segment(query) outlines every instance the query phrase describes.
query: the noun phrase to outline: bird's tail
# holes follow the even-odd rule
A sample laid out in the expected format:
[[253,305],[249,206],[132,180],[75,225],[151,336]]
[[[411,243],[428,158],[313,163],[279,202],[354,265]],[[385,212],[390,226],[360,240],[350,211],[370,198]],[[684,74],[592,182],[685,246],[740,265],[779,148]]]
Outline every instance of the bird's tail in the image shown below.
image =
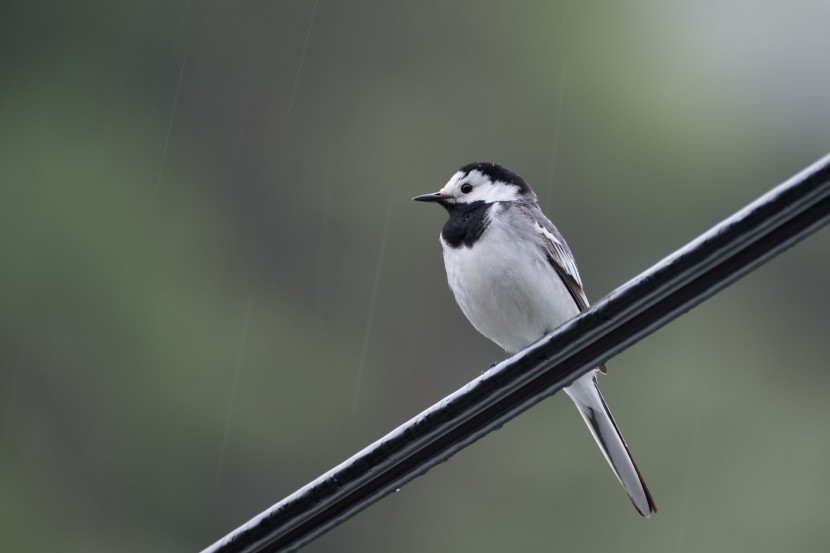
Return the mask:
[[625,489],[635,507],[642,516],[648,517],[657,511],[656,506],[650,493],[598,388],[594,374],[590,372],[565,389],[578,408],[595,439],[618,479]]

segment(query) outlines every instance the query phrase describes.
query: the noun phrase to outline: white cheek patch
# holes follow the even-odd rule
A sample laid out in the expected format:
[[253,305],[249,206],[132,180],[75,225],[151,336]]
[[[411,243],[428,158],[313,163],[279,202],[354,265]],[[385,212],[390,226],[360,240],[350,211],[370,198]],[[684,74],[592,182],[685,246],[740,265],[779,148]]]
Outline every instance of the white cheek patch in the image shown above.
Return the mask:
[[465,175],[460,171],[454,174],[446,184],[446,185],[438,191],[442,196],[454,197],[458,195],[457,184],[460,178],[461,178]]
[[475,186],[472,192],[466,195],[467,199],[464,201],[483,201],[487,202],[512,201],[516,201],[519,197],[519,191],[517,187],[499,181],[495,184],[489,183]]
[[489,177],[477,170],[472,170],[466,181],[473,185],[473,190],[466,196],[464,201],[483,201],[487,202],[514,201],[519,198],[519,191],[518,187],[499,181],[492,182]]

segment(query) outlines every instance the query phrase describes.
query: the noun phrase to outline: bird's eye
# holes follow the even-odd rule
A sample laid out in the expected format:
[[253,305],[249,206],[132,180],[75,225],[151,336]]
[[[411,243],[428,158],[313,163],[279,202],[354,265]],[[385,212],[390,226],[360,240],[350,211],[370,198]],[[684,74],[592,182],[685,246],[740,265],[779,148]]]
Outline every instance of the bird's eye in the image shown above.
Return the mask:
[[467,194],[472,191],[473,187],[470,183],[464,183],[461,187],[460,189],[462,193]]

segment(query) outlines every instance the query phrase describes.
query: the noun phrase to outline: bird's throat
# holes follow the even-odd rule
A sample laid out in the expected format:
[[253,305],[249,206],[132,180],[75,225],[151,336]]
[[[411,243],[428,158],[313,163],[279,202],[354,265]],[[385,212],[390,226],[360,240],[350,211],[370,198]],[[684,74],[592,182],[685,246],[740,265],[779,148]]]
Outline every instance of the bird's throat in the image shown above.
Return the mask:
[[471,247],[484,233],[489,224],[488,211],[495,204],[479,201],[470,203],[449,205],[445,206],[449,214],[449,218],[443,228],[441,236],[446,244],[451,248]]

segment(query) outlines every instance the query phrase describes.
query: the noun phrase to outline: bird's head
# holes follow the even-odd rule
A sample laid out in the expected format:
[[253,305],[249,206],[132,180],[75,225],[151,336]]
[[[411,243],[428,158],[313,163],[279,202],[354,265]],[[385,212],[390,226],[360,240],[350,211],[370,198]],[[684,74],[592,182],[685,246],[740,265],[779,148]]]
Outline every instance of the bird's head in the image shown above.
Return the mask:
[[413,197],[414,201],[433,202],[438,203],[449,210],[455,207],[462,207],[466,204],[483,203],[491,203],[505,201],[536,201],[535,194],[523,178],[510,170],[498,164],[490,162],[477,162],[465,165],[454,174],[443,188],[437,192]]

